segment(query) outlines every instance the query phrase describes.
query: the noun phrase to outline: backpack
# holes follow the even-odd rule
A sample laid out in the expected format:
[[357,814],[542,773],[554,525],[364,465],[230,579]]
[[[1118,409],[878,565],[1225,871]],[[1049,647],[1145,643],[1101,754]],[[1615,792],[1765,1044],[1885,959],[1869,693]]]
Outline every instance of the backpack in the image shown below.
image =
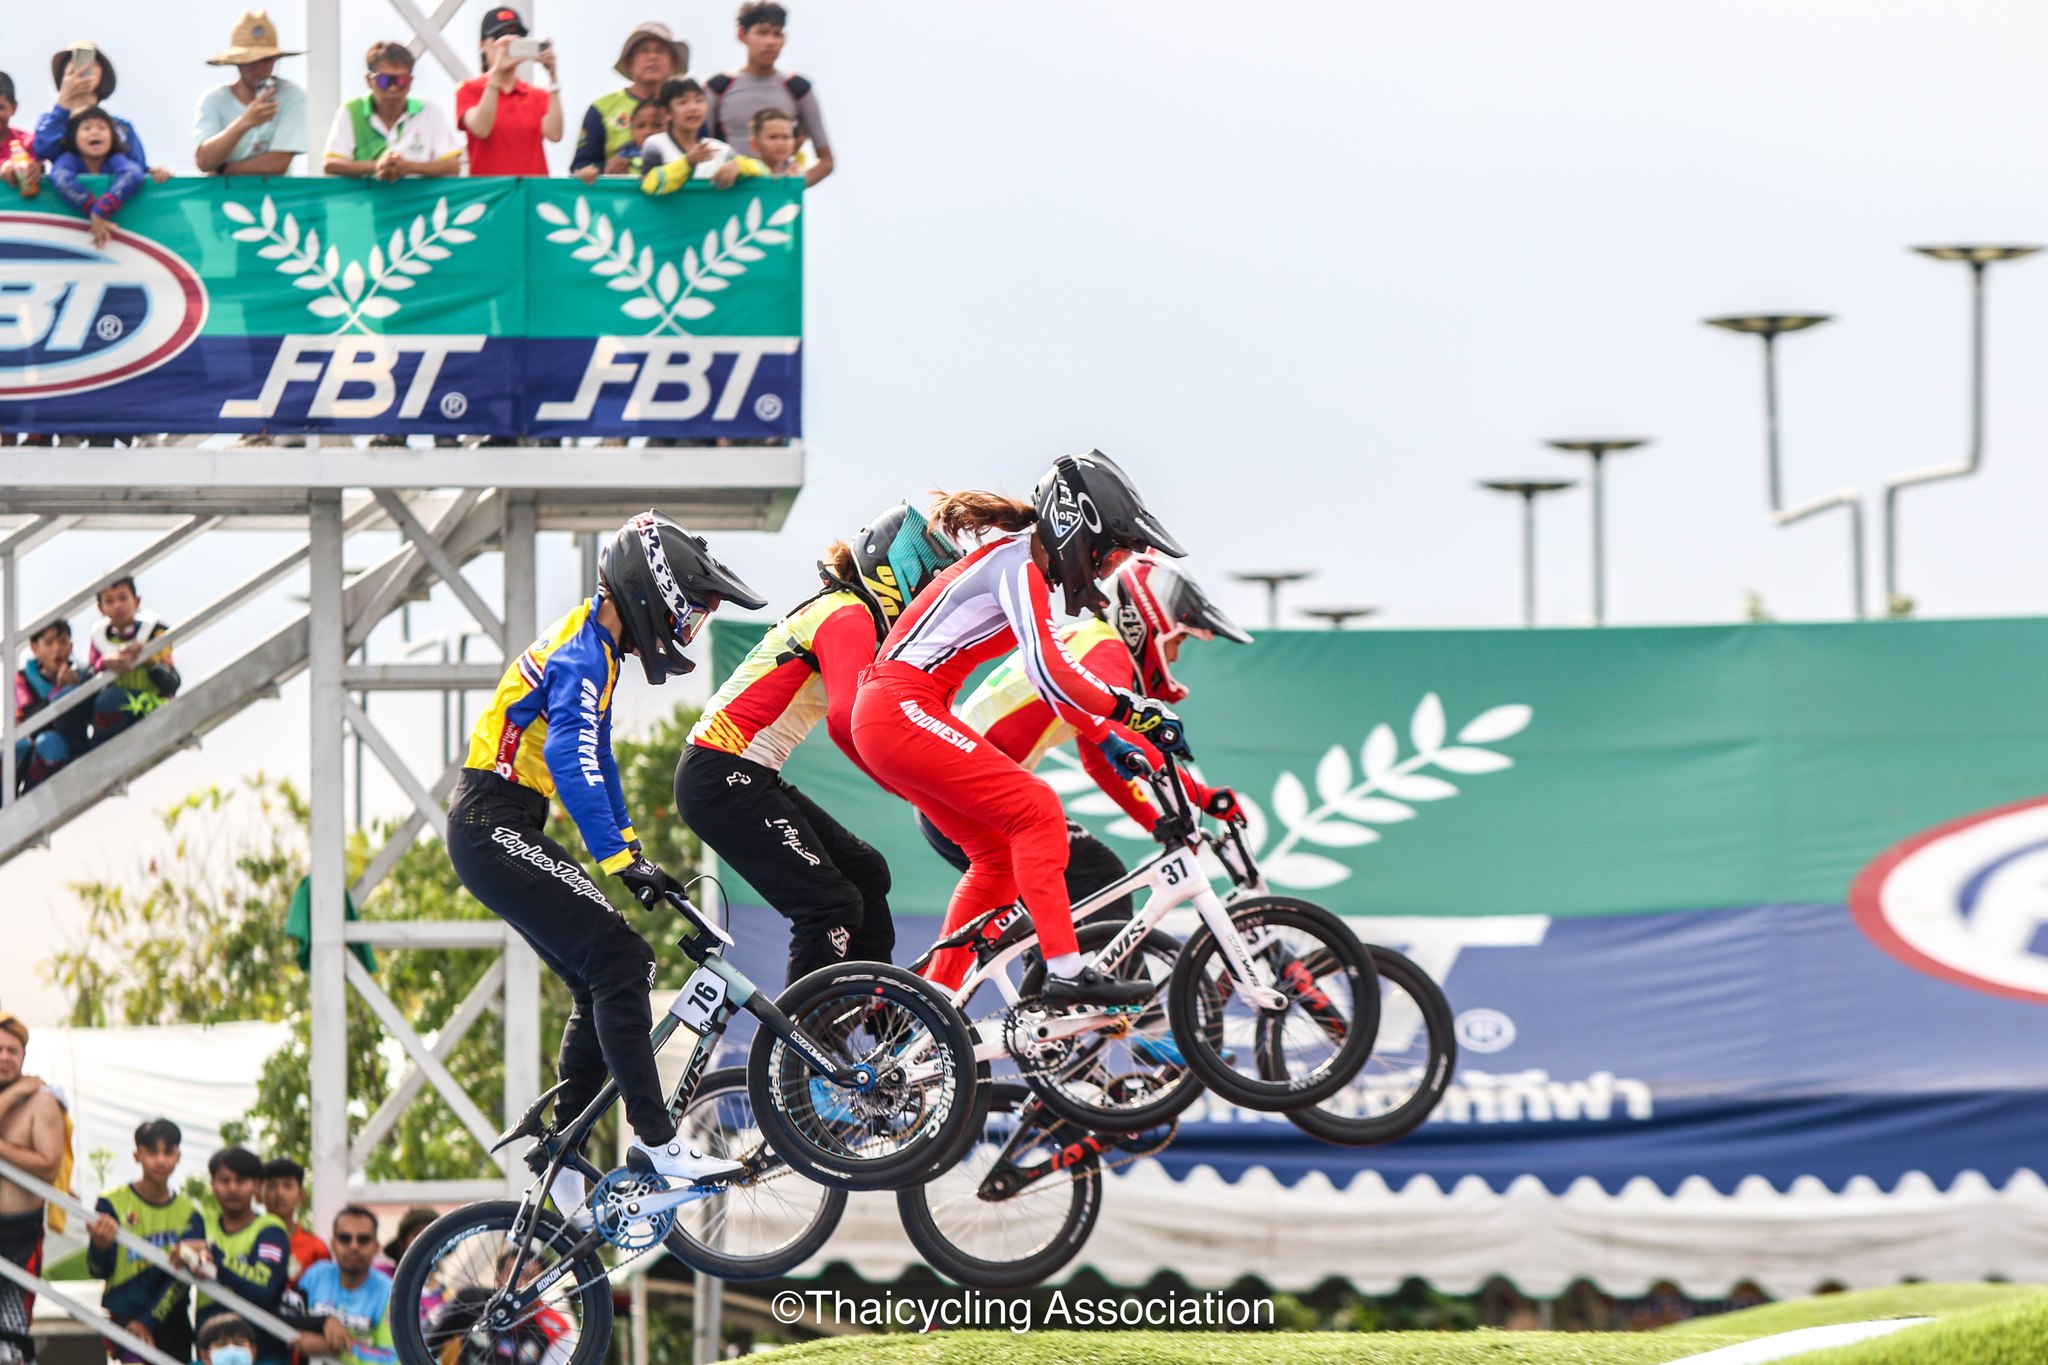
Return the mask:
[[[738,148],[743,145],[734,141],[725,128],[722,110],[723,97],[734,83],[734,73],[728,72],[710,76],[704,83],[706,89],[713,97],[709,122],[709,135]],[[813,87],[809,79],[799,74],[790,74],[782,78],[783,85],[790,98],[792,114],[796,126],[797,144],[800,148],[805,138],[802,121],[797,109],[803,98],[809,94]]]

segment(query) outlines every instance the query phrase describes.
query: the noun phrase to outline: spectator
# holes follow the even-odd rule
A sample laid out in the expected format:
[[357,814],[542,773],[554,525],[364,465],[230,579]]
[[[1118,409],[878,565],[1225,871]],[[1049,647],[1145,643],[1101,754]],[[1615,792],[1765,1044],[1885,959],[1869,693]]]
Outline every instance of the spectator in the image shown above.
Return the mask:
[[782,72],[776,66],[784,45],[787,10],[781,3],[746,3],[737,11],[738,37],[747,50],[747,62],[742,68],[712,76],[705,83],[711,104],[707,126],[710,136],[730,142],[752,127],[756,113],[765,108],[779,109],[796,122],[796,144],[811,143],[816,157],[804,171],[807,186],[814,186],[833,172],[835,162],[812,82],[802,75]]
[[[106,102],[116,88],[116,73],[110,58],[93,44],[81,41],[53,55],[51,62],[52,79],[59,90],[55,106],[37,120],[33,142],[33,154],[45,162],[54,160],[61,150],[73,114]],[[129,157],[139,164],[150,164],[138,133],[128,121],[115,116],[114,122]],[[156,178],[167,178],[167,172]]]
[[[215,1208],[202,1210],[207,1255],[211,1258],[211,1275],[204,1268],[195,1273],[220,1283],[255,1306],[277,1313],[287,1284],[290,1249],[289,1233],[282,1221],[268,1213],[258,1214],[253,1206],[262,1171],[261,1158],[244,1148],[230,1147],[217,1151],[208,1163]],[[274,1340],[266,1332],[254,1345],[256,1365],[287,1365],[290,1344]],[[230,1310],[201,1296],[195,1318],[203,1336],[207,1323]]]
[[[97,105],[71,116],[62,148],[51,169],[51,178],[59,196],[89,218],[91,239],[95,248],[104,248],[112,233],[111,217],[142,183],[146,171],[127,155],[111,115]],[[109,187],[97,195],[77,181],[80,175],[108,175]]]
[[644,147],[649,140],[666,135],[668,124],[667,107],[657,99],[643,100],[634,108],[631,124],[631,140],[608,165],[623,163],[623,170],[611,173],[639,176],[645,170]]
[[334,1257],[309,1269],[299,1287],[309,1314],[324,1319],[321,1331],[301,1333],[297,1348],[307,1356],[326,1355],[352,1365],[395,1365],[396,1358],[389,1315],[392,1281],[389,1275],[372,1267],[378,1232],[376,1216],[363,1206],[351,1204],[338,1211],[331,1229]]
[[209,65],[237,67],[237,80],[207,92],[200,103],[194,131],[197,168],[204,174],[279,176],[289,173],[293,157],[307,150],[307,104],[304,90],[274,73],[277,60],[303,54],[278,47],[276,30],[265,11],[245,11],[234,28],[228,49],[207,60]]
[[[63,1112],[53,1091],[23,1071],[30,1030],[12,1012],[0,1011],[0,1157],[43,1182],[56,1182],[68,1151]],[[39,1195],[0,1179],[0,1257],[38,1275],[41,1270],[45,1203]],[[33,1299],[8,1281],[0,1280],[0,1344],[13,1346],[26,1361],[35,1359],[35,1345],[30,1333]]]
[[203,1365],[253,1365],[254,1335],[247,1323],[231,1314],[223,1313],[209,1319],[197,1334],[198,1359]]
[[709,110],[703,88],[695,79],[686,77],[668,82],[661,94],[669,116],[668,130],[642,143],[642,156],[646,173],[642,188],[652,195],[672,192],[691,179],[710,180],[720,188],[730,187],[738,171],[732,164],[735,153],[728,143],[701,134]]
[[41,159],[35,155],[33,148],[34,139],[30,132],[13,127],[10,122],[18,111],[14,82],[9,74],[0,71],[0,182],[15,186],[24,198],[34,198],[38,191],[43,168]]
[[[97,1216],[89,1227],[88,1274],[105,1281],[101,1304],[109,1317],[175,1360],[190,1360],[193,1343],[186,1285],[116,1241],[119,1226],[165,1252],[183,1242],[203,1240],[204,1232],[198,1205],[169,1185],[180,1158],[181,1132],[175,1123],[160,1117],[143,1123],[135,1131],[134,1157],[143,1175],[131,1184],[101,1195],[96,1202]],[[117,1362],[138,1362],[143,1358],[109,1343],[109,1351]]]
[[434,178],[455,174],[460,170],[463,146],[437,106],[410,95],[415,59],[404,43],[380,42],[371,46],[366,57],[368,91],[338,108],[328,136],[323,172],[327,174],[392,181],[408,177]]
[[668,81],[687,72],[690,58],[687,45],[674,39],[666,25],[650,21],[638,25],[626,40],[614,70],[630,82],[625,88],[598,96],[585,113],[571,171],[588,185],[598,176],[630,173],[623,153],[633,139],[632,126],[635,110],[642,102],[659,99]]
[[517,12],[507,6],[487,10],[482,23],[480,49],[485,75],[463,82],[456,92],[456,116],[467,137],[469,175],[548,176],[542,141],[559,142],[563,135],[564,119],[552,43],[543,46],[535,60],[547,71],[545,91],[517,80],[521,60],[510,56],[512,40],[529,36]]
[[295,1288],[307,1269],[331,1256],[328,1246],[299,1222],[297,1215],[303,1200],[305,1171],[301,1164],[289,1158],[278,1157],[265,1162],[262,1168],[260,1198],[266,1212],[280,1219],[286,1226],[290,1239],[290,1258],[288,1264],[288,1284]]
[[753,156],[738,158],[738,174],[744,177],[772,177],[803,176],[805,172],[797,155],[798,131],[795,121],[781,109],[766,108],[755,111],[750,124],[750,148]]
[[182,682],[168,646],[144,657],[144,645],[169,632],[169,628],[155,613],[143,610],[133,576],[122,576],[99,590],[95,601],[103,615],[94,628],[88,648],[88,671],[93,674],[112,673],[119,675],[96,695],[93,710],[93,744],[98,744],[136,718],[148,714],[177,693]]
[[406,1250],[422,1231],[440,1216],[430,1205],[414,1205],[402,1217],[394,1237],[374,1259],[373,1266],[387,1275],[391,1274]]
[[[72,634],[69,622],[60,619],[45,624],[30,636],[30,658],[23,663],[15,676],[15,713],[18,724],[63,698],[83,681],[72,657]],[[18,789],[25,792],[88,748],[87,711],[81,704],[47,727],[16,739],[15,755]]]

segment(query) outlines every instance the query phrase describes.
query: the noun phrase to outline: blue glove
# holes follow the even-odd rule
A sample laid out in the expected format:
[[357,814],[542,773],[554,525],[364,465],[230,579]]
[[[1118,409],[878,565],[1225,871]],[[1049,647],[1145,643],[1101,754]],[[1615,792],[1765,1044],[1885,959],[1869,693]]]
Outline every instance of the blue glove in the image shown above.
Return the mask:
[[1104,735],[1098,746],[1105,757],[1120,771],[1134,778],[1148,779],[1156,774],[1150,759],[1141,747],[1110,731]]
[[1186,739],[1184,726],[1176,714],[1155,699],[1119,690],[1116,707],[1111,718],[1148,740],[1162,751],[1185,760],[1192,760],[1192,755]]

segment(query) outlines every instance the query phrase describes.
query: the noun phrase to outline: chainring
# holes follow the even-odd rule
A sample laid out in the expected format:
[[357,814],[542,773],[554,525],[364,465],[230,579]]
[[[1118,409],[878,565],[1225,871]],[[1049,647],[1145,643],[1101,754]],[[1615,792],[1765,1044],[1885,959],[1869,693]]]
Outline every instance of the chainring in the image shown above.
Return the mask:
[[637,1252],[649,1249],[665,1241],[675,1221],[674,1208],[651,1212],[638,1211],[640,1200],[647,1196],[666,1192],[669,1187],[661,1177],[621,1168],[609,1173],[600,1181],[592,1198],[592,1209],[597,1229],[607,1243],[624,1251]]

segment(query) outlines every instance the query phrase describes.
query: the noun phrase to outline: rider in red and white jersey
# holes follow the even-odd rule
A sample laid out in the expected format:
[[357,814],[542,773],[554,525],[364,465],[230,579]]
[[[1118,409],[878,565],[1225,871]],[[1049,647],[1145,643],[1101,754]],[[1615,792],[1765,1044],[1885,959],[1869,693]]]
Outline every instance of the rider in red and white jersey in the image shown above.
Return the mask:
[[[1030,683],[1063,720],[1133,773],[1149,767],[1143,752],[1110,726],[1116,720],[1139,734],[1169,735],[1175,752],[1187,752],[1178,718],[1160,703],[1105,683],[1077,663],[1058,638],[1049,591],[1058,585],[1069,613],[1108,605],[1097,585],[1131,555],[1153,548],[1178,557],[1185,553],[1147,510],[1126,475],[1099,452],[1059,459],[1035,489],[1032,507],[988,493],[955,494],[935,507],[933,521],[945,533],[1003,531],[944,572],[896,621],[854,703],[854,740],[864,765],[882,783],[910,801],[968,856],[970,866],[949,903],[945,931],[1020,897],[1031,915],[1049,970],[1045,999],[1050,1004],[1126,1004],[1149,998],[1153,985],[1108,977],[1087,966],[1078,951],[1064,877],[1068,854],[1065,813],[1051,788],[968,727],[951,707],[961,687],[978,665],[1016,649]],[[956,949],[935,959],[929,975],[950,986],[963,978],[969,955]]]

